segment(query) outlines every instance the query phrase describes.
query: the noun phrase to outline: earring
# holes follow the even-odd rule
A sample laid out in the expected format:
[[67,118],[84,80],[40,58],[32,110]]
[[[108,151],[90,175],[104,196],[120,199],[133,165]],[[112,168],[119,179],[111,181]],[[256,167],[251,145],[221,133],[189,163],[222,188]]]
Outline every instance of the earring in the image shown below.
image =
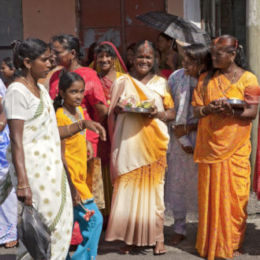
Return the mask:
[[64,99],[62,97],[61,102],[62,107],[64,103]]

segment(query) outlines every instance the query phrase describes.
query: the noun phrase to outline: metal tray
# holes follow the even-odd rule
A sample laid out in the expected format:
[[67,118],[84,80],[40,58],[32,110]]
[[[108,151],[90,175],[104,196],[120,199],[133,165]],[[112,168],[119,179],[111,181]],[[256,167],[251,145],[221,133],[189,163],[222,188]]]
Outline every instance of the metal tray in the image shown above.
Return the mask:
[[234,98],[230,99],[227,100],[227,101],[231,106],[235,108],[238,107],[236,108],[241,108],[245,106],[246,102],[242,100]]
[[122,111],[125,112],[136,113],[140,113],[147,114],[152,112],[153,110],[152,108],[146,109],[147,108],[137,107],[124,107]]

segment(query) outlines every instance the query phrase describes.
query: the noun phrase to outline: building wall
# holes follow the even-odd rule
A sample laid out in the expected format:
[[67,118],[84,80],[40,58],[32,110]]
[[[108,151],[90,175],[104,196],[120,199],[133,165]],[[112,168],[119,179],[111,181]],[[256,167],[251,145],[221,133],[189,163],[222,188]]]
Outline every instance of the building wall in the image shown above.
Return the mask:
[[32,37],[36,37],[41,39],[47,41],[55,34],[66,33],[77,34],[76,4],[78,2],[75,0],[22,0],[23,24],[23,32],[24,38]]
[[151,11],[165,11],[165,0],[108,0],[104,1],[88,0],[80,0],[80,34],[84,48],[88,48],[94,42],[98,42],[106,40],[108,41],[112,41],[119,49],[123,53],[128,45],[134,42],[147,39],[148,40],[155,41],[159,31],[152,29],[136,19],[136,16]]
[[166,0],[166,8],[168,9],[166,9],[168,13],[183,17],[184,13],[184,0],[178,0],[180,1],[172,0]]

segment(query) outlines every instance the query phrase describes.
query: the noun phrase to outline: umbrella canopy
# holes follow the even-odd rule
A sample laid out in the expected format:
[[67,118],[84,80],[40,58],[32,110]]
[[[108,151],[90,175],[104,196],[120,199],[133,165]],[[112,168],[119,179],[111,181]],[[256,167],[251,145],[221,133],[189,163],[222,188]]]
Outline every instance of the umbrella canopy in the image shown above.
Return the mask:
[[137,20],[138,19],[153,28],[163,32],[173,38],[184,42],[191,43],[201,43],[206,45],[210,43],[210,38],[208,34],[203,31],[193,23],[183,19],[183,18],[163,12],[153,11],[137,16]]

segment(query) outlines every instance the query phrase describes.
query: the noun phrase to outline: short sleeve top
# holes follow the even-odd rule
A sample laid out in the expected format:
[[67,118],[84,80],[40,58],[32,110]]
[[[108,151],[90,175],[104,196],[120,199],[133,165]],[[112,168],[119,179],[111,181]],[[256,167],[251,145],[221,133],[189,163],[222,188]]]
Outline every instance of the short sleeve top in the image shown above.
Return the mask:
[[[19,82],[18,82],[11,83],[6,92],[6,95],[4,99],[4,107],[7,119],[17,119],[26,121],[31,119],[33,118],[38,107],[40,102],[40,99],[30,92],[30,90],[23,84]],[[42,86],[41,89],[43,88]]]

